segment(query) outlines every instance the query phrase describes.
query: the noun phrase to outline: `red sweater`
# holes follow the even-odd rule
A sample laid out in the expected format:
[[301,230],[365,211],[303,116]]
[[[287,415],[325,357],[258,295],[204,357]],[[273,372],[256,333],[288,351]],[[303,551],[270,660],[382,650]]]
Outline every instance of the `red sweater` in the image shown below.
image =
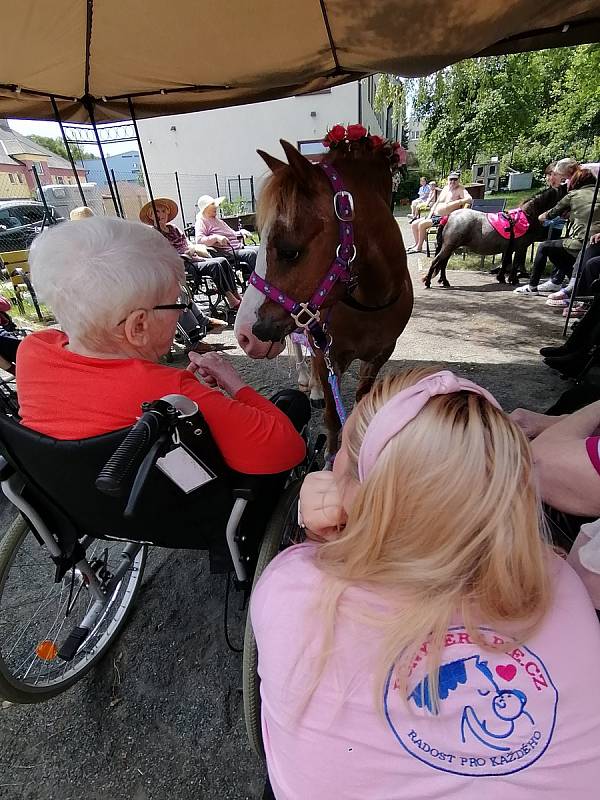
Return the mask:
[[58,439],[80,439],[107,433],[131,425],[141,413],[141,403],[170,394],[183,394],[197,403],[227,464],[236,471],[251,474],[271,474],[286,471],[299,463],[305,455],[305,444],[286,415],[250,387],[244,387],[231,399],[199,382],[190,372],[138,359],[96,359],[76,354],[65,348],[67,337],[58,330],[46,330],[28,336],[19,347],[17,358],[17,382],[22,424],[45,435]]

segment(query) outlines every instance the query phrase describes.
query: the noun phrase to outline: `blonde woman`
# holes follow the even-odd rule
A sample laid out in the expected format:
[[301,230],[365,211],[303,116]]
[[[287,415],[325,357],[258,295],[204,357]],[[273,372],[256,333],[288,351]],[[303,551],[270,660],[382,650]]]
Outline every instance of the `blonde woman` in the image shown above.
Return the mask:
[[419,800],[456,797],[462,800],[555,800],[595,798],[600,780],[600,694],[597,690],[600,628],[585,589],[570,567],[553,553],[542,532],[531,454],[526,437],[485,390],[448,372],[418,369],[383,379],[356,407],[346,425],[333,472],[308,475],[301,496],[301,514],[310,540],[280,554],[266,570],[252,595],[251,614],[259,652],[264,742],[272,790],[277,800]]

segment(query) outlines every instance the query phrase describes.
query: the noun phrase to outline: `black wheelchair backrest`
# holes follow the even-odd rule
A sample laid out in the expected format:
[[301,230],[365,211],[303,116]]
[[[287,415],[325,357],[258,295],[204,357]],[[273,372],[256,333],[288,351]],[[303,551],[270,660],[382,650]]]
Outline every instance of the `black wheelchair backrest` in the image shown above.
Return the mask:
[[[96,489],[96,481],[102,469],[129,433],[130,428],[82,440],[56,440],[26,428],[13,418],[0,413],[0,450],[8,462],[25,481],[24,494],[51,529],[55,531],[64,550],[69,553],[77,540],[87,535],[99,538],[113,537],[177,548],[210,548],[212,539],[221,539],[233,504],[229,473],[202,417],[198,414],[193,433],[188,433],[194,440],[187,443],[217,477],[187,495],[156,467],[151,470],[145,483],[138,511],[132,519],[125,519],[124,512],[128,497],[107,496]],[[184,445],[187,434],[184,426],[178,426]],[[202,425],[202,436],[197,435],[198,425]]]

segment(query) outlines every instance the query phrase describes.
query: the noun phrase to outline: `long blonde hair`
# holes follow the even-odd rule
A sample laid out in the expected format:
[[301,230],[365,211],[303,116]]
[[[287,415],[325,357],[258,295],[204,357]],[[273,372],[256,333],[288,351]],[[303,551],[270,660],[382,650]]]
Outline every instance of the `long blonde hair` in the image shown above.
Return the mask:
[[[477,625],[483,624],[512,632],[511,648],[529,637],[549,608],[548,545],[544,536],[529,444],[519,428],[503,413],[478,394],[460,392],[433,397],[416,417],[389,442],[353,499],[346,526],[338,538],[318,547],[317,567],[329,577],[319,603],[320,622],[324,627],[321,655],[309,696],[314,692],[333,646],[335,621],[340,613],[351,613],[382,629],[382,643],[375,689],[381,702],[384,684],[393,665],[402,695],[406,698],[411,663],[424,642],[428,642],[427,667],[434,708],[438,709],[438,671],[446,633],[453,617],[459,615],[473,642],[490,650]],[[419,368],[383,378],[357,405],[343,433],[348,455],[347,478],[358,482],[358,456],[365,432],[374,415],[391,397],[436,370]],[[362,584],[384,595],[389,604],[385,614],[357,609],[342,612],[340,600],[346,588]]]

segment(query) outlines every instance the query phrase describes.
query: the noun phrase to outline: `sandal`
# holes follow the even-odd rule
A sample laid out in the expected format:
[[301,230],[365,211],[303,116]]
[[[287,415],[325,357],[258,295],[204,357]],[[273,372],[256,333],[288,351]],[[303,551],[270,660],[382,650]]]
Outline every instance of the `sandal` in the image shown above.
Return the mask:
[[565,303],[568,305],[570,301],[570,296],[564,289],[547,296],[546,305],[553,307],[564,307]]

